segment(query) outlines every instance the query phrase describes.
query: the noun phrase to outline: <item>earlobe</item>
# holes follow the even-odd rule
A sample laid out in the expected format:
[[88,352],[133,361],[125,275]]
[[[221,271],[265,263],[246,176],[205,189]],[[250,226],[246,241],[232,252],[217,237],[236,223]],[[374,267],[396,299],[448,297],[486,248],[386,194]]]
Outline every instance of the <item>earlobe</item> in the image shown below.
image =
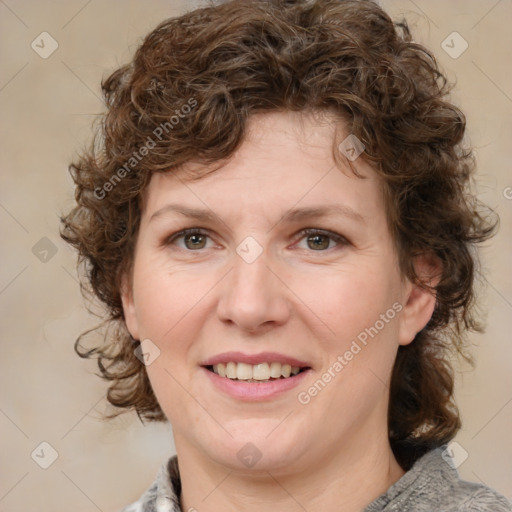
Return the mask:
[[430,320],[435,309],[436,303],[436,296],[433,288],[438,284],[440,277],[440,271],[441,267],[439,262],[433,262],[431,258],[421,257],[415,261],[416,274],[428,287],[422,287],[409,281],[404,285],[404,305],[400,319],[399,340],[399,345],[407,345],[413,341],[417,333],[423,329]]
[[133,296],[133,289],[131,285],[127,282],[128,280],[124,278],[121,290],[121,296],[125,323],[128,330],[132,337],[136,340],[140,339],[137,319]]

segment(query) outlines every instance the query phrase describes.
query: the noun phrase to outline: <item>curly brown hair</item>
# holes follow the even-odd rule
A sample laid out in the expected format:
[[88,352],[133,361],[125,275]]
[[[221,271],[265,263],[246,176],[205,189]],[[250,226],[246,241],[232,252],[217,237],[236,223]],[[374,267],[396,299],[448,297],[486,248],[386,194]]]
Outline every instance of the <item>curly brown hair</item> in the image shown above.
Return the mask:
[[378,5],[368,0],[235,0],[211,5],[163,22],[145,38],[131,62],[112,73],[102,84],[107,110],[93,145],[69,167],[76,185],[76,207],[62,218],[62,237],[77,249],[85,273],[83,285],[106,305],[110,327],[101,345],[86,350],[77,339],[75,347],[80,356],[97,358],[101,375],[110,382],[107,399],[118,408],[134,408],[142,420],[166,420],[153,392],[144,366],[133,352],[140,342],[131,338],[125,326],[120,292],[123,278],[130,275],[141,212],[143,193],[153,172],[168,172],[188,162],[219,163],[233,155],[243,141],[248,118],[255,113],[277,111],[330,112],[346,122],[349,130],[365,145],[364,156],[383,179],[388,219],[403,276],[424,287],[412,264],[418,254],[435,254],[443,269],[435,290],[436,306],[431,320],[410,345],[400,347],[392,375],[388,418],[390,443],[398,461],[405,470],[423,453],[452,439],[460,427],[459,414],[453,400],[454,379],[450,356],[453,351],[470,359],[465,347],[466,331],[481,329],[475,310],[474,285],[478,261],[473,247],[491,235],[497,223],[471,192],[474,163],[470,149],[464,146],[465,116],[446,98],[450,88],[433,55],[422,46],[413,42],[406,22],[394,23]]

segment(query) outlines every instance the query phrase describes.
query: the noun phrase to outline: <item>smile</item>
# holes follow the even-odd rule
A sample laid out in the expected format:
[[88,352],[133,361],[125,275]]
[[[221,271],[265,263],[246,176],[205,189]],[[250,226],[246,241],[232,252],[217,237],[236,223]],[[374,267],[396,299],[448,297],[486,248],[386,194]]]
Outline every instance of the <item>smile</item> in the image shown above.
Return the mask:
[[311,363],[306,359],[301,359],[288,355],[275,352],[262,352],[251,354],[238,351],[231,351],[217,354],[199,363],[203,374],[213,386],[218,391],[235,399],[250,402],[272,400],[299,386],[313,370]]
[[253,365],[247,363],[230,361],[226,363],[220,363],[206,367],[208,369],[221,377],[229,379],[250,382],[267,382],[274,380],[287,378],[294,376],[307,369],[278,362],[273,362],[269,363],[265,362]]

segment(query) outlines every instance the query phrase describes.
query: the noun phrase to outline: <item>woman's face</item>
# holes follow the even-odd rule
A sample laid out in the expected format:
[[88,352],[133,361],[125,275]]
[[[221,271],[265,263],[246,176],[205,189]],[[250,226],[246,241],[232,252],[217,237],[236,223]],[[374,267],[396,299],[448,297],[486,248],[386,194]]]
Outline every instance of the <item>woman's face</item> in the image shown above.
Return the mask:
[[187,450],[234,469],[254,468],[278,472],[310,470],[336,453],[356,454],[376,443],[387,443],[387,410],[390,375],[399,344],[409,343],[430,318],[434,301],[401,276],[387,223],[381,183],[371,167],[359,157],[353,163],[365,180],[335,165],[332,154],[335,120],[327,115],[322,123],[296,113],[271,113],[251,117],[247,139],[229,162],[212,174],[191,182],[182,174],[154,174],[148,188],[135,253],[132,286],[123,296],[127,325],[134,337],[143,341],[148,374],[159,403],[172,424],[178,452]]

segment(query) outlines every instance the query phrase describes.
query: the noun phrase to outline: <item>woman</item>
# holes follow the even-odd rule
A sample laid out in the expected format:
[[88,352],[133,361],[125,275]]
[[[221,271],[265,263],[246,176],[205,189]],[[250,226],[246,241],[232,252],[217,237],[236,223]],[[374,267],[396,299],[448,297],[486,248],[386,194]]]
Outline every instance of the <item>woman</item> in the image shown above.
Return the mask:
[[430,52],[411,41],[406,23],[394,24],[376,3],[365,1],[233,0],[165,21],[146,38],[130,64],[117,70],[102,84],[108,107],[99,142],[72,167],[78,206],[63,219],[63,237],[78,249],[93,291],[106,305],[116,332],[94,351],[77,348],[83,357],[96,357],[103,376],[111,382],[107,398],[116,407],[136,410],[142,419],[171,422],[178,456],[168,461],[147,493],[125,511],[335,510],[376,512],[382,510],[511,511],[510,502],[486,486],[460,481],[446,446],[461,426],[454,400],[450,352],[464,353],[465,332],[481,328],[474,312],[475,245],[491,236],[494,226],[470,192],[471,152],[460,144],[466,127],[463,114],[446,99],[448,88]]

